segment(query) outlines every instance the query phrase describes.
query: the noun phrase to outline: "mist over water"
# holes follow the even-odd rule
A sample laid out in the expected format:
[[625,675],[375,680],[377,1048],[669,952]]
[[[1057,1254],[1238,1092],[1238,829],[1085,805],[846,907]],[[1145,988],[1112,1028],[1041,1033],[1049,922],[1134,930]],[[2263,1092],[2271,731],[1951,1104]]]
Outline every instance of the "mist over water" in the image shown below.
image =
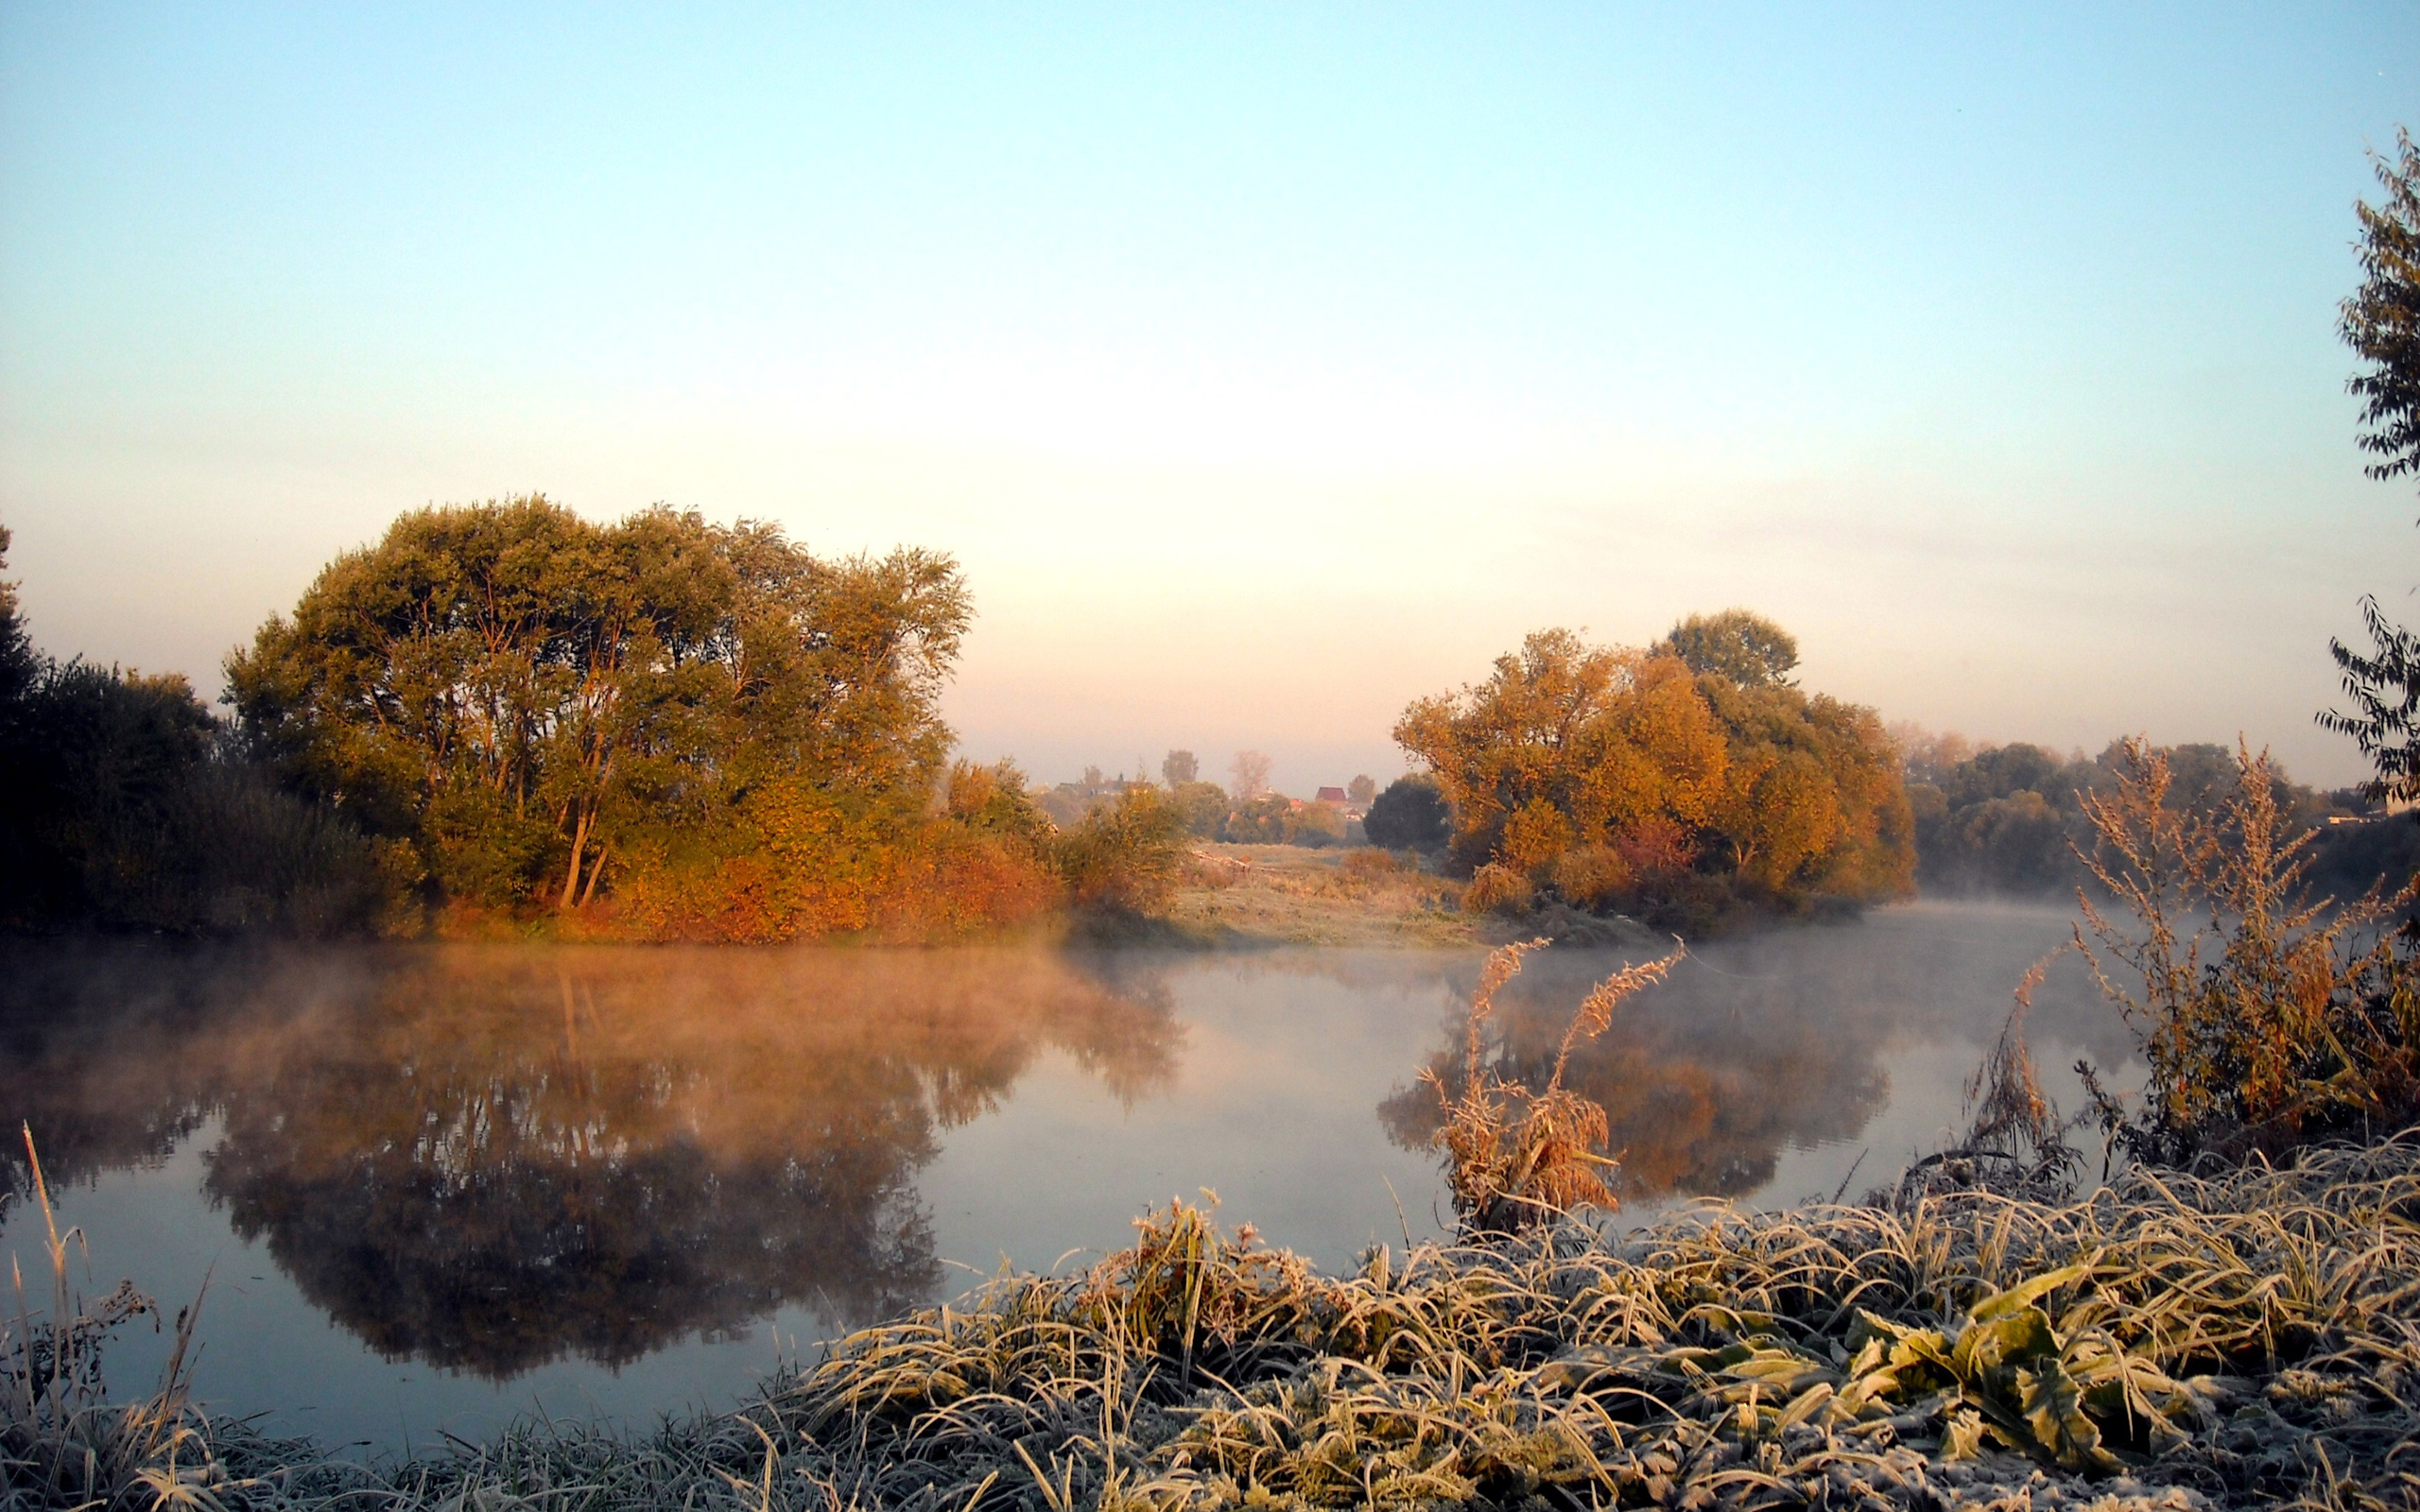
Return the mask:
[[[1003,1262],[1038,1268],[1120,1245],[1146,1206],[1215,1190],[1225,1218],[1336,1267],[1370,1243],[1432,1237],[1446,1217],[1419,1069],[1457,1057],[1477,954],[1302,950],[1227,955],[1002,950],[629,950],[453,946],[216,950],[13,944],[0,969],[0,1119],[33,1125],[62,1219],[85,1228],[97,1289],[127,1274],[174,1312],[216,1265],[202,1314],[199,1393],[216,1409],[389,1452],[487,1432],[517,1410],[631,1419],[733,1400],[788,1351],[964,1288]],[[1703,949],[1575,1058],[1569,1081],[1609,1108],[1628,1224],[1702,1195],[1778,1204],[1878,1185],[1958,1123],[1960,1084],[1999,1028],[2024,968],[2066,936],[2063,911],[1965,902],[1890,908],[1854,924],[1779,930]],[[2068,962],[2037,992],[2030,1031],[2050,1091],[2072,1108],[2076,1057],[2131,1075],[2127,1032]],[[1616,957],[1541,952],[1501,999],[1504,1049],[1516,1065],[1548,1058],[1573,1005]],[[164,1341],[144,1332],[122,1342],[111,1372],[126,1387],[155,1373]],[[31,1261],[39,1220],[18,1200],[0,1214],[0,1247]]]

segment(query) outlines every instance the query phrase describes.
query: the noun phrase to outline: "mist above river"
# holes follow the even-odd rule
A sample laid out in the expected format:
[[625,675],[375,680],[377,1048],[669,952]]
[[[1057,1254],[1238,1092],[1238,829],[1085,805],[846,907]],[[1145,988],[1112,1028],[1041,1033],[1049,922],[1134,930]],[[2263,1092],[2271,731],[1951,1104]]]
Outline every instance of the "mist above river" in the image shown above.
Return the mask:
[[[1431,1238],[1449,1217],[1426,1136],[1434,1105],[1417,1072],[1455,1051],[1477,954],[1302,950],[1216,955],[1022,950],[635,950],[459,946],[223,950],[14,944],[0,982],[0,1118],[32,1125],[63,1219],[85,1227],[96,1282],[126,1275],[174,1307],[218,1267],[203,1312],[200,1394],[219,1411],[274,1411],[281,1425],[396,1449],[443,1429],[468,1436],[529,1405],[636,1417],[735,1398],[787,1349],[959,1291],[1002,1262],[1040,1268],[1118,1246],[1146,1207],[1215,1191],[1224,1218],[1335,1267],[1370,1244]],[[1701,1195],[1781,1204],[1879,1183],[1958,1122],[1960,1084],[1998,1030],[2024,968],[2066,936],[2065,913],[1991,904],[1922,904],[1879,911],[1859,923],[1772,931],[1696,952],[1668,984],[1622,1005],[1611,1030],[1575,1059],[1571,1083],[1609,1108],[1627,1224]],[[2037,994],[2031,1033],[2052,1092],[2073,1106],[2073,1060],[2123,1068],[2131,1041],[2069,962]],[[1617,959],[1561,949],[1538,954],[1501,1001],[1508,1049],[1550,1043],[1581,994]],[[122,1346],[112,1374],[139,1385],[160,1354],[147,1333]],[[25,1249],[28,1210],[13,1203],[0,1222],[0,1247]]]

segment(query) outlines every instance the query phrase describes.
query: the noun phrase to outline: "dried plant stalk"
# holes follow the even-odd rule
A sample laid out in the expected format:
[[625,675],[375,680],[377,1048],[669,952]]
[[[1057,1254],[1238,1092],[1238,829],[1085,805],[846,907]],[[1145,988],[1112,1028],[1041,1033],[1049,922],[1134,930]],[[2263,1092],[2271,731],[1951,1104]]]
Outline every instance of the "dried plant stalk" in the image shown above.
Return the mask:
[[2172,807],[2167,757],[2135,738],[2124,743],[2115,789],[2081,799],[2097,838],[2091,851],[2078,851],[2089,874],[2135,922],[2125,928],[2083,890],[2074,941],[2101,989],[2135,1026],[2152,1073],[2142,1117],[2115,1132],[2135,1154],[2173,1161],[2207,1149],[2225,1154],[2282,1150],[2315,1136],[2402,1127],[2419,1111],[2420,975],[2408,940],[2383,927],[2411,908],[2420,878],[2390,894],[2377,887],[2351,902],[2304,896],[2310,833],[2293,834],[2276,801],[2277,773],[2269,757],[2238,743],[2236,787],[2214,813]]
[[1518,1232],[1582,1205],[1616,1210],[1619,1202],[1603,1176],[1618,1164],[1601,1153],[1610,1135],[1604,1108],[1562,1085],[1570,1052],[1610,1026],[1614,1007],[1626,997],[1664,980],[1686,949],[1617,971],[1598,985],[1577,1008],[1561,1044],[1548,1085],[1537,1091],[1499,1076],[1486,1062],[1484,1025],[1493,1015],[1495,995],[1519,970],[1524,955],[1547,943],[1537,940],[1499,948],[1487,958],[1468,1011],[1462,1089],[1454,1093],[1432,1069],[1421,1078],[1437,1091],[1446,1115],[1435,1140],[1445,1155],[1447,1183],[1458,1216],[1474,1232]]

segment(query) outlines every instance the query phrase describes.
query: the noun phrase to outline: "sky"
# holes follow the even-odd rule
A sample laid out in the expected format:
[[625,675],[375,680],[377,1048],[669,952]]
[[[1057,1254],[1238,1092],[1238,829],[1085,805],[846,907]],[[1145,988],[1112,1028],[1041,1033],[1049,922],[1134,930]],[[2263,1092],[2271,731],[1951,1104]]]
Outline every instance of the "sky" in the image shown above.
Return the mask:
[[248,7],[29,4],[0,7],[0,519],[39,644],[218,686],[221,657],[406,508],[539,491],[600,521],[658,502],[770,522],[831,555],[925,545],[962,563],[978,614],[945,704],[965,750],[1053,782],[1190,747],[1216,777],[1238,748],[1268,751],[1282,790],[1403,770],[1389,731],[1407,701],[1475,681],[1533,628],[1645,644],[1687,612],[1748,606],[1798,634],[1804,684],[1938,730],[2097,750],[2116,733],[2269,745],[2306,781],[2355,781],[2359,756],[2311,719],[2338,697],[2326,641],[2357,632],[2361,593],[2420,617],[2420,491],[2364,478],[2336,308],[2356,284],[2353,202],[2377,191],[2364,153],[2420,119],[2420,6],[1664,7],[1586,6]]

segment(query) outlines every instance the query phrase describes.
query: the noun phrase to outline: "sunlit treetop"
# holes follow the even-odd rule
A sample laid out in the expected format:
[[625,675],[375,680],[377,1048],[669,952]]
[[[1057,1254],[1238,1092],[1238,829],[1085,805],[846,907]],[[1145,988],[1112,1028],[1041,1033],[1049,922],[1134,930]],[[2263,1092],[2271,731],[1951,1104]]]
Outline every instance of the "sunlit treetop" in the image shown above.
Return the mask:
[[1788,674],[1799,664],[1796,638],[1772,621],[1744,609],[1734,608],[1710,615],[1692,614],[1678,624],[1653,650],[1677,657],[1697,673],[1718,675],[1745,687],[1789,683]]

